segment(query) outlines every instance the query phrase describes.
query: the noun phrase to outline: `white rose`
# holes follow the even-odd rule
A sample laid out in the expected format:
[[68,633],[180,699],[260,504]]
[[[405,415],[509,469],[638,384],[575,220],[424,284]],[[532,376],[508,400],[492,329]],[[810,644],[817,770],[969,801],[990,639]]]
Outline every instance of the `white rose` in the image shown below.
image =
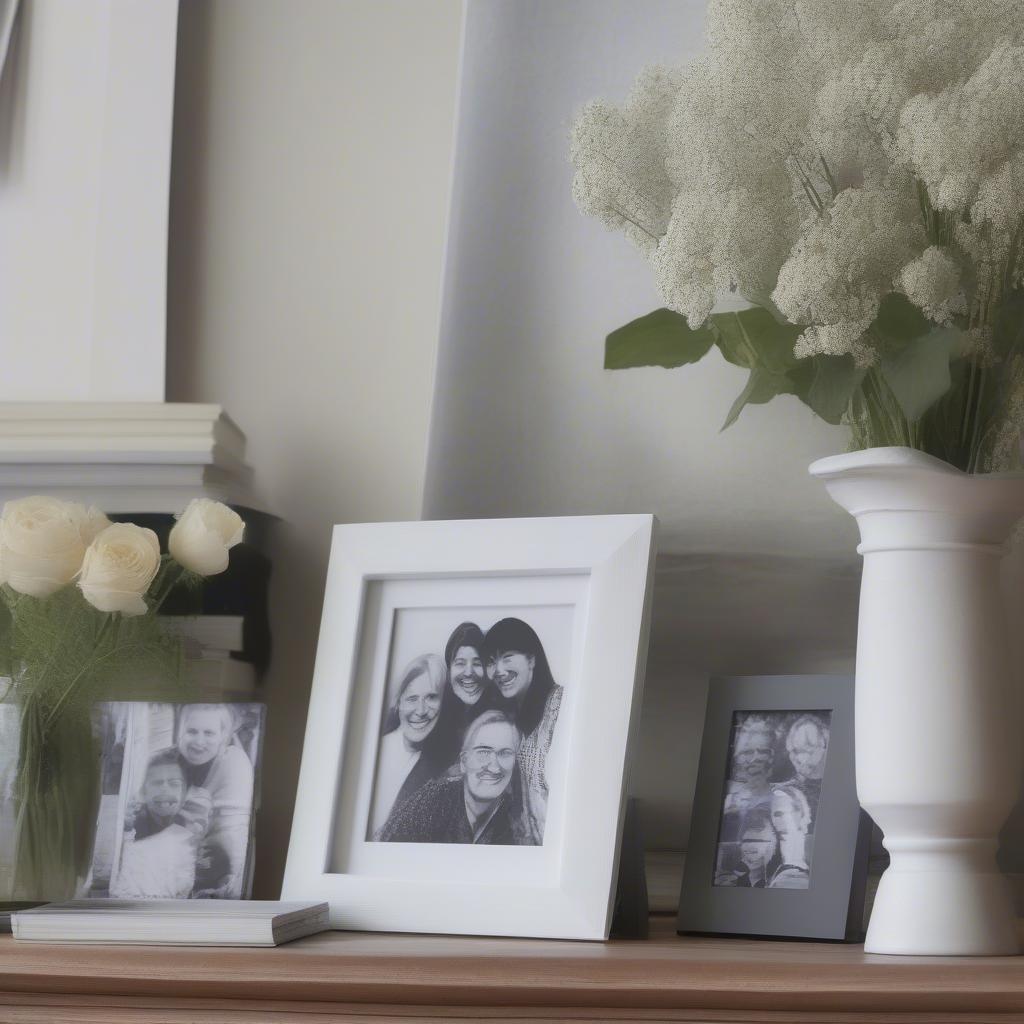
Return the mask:
[[126,616],[144,615],[148,610],[144,597],[160,566],[160,548],[156,534],[151,530],[128,523],[117,523],[109,526],[98,534],[85,553],[78,584],[86,600],[97,609],[104,612],[119,612]]
[[101,532],[112,524],[104,512],[92,505],[87,509],[77,504],[73,508],[80,511],[79,527],[83,542],[87,548]]
[[0,517],[0,560],[4,580],[17,592],[37,598],[47,597],[70,582],[80,570],[86,547],[82,532],[89,513],[80,505],[45,496],[33,496],[6,502]]
[[243,539],[245,524],[238,514],[224,504],[204,498],[198,498],[191,501],[170,532],[168,547],[171,554],[183,567],[199,575],[208,576],[223,572],[229,565],[229,550]]

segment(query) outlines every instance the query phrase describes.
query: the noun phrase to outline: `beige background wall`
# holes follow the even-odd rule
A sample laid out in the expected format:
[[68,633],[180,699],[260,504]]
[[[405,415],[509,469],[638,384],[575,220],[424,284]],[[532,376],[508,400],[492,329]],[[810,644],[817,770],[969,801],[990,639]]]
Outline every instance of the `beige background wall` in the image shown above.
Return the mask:
[[283,521],[273,546],[272,610],[276,650],[267,685],[271,712],[265,755],[264,809],[259,822],[257,889],[272,896],[281,876],[332,526],[335,522],[419,518],[438,324],[461,21],[460,0],[186,0],[181,4],[172,169],[168,341],[168,400],[222,402],[246,433],[260,492]]
[[[674,849],[685,845],[709,675],[849,670],[853,648],[858,574],[851,523],[806,476],[807,461],[844,445],[841,434],[815,423],[796,402],[754,408],[726,435],[716,428],[743,379],[738,370],[710,357],[686,373],[601,371],[600,342],[606,331],[658,303],[648,271],[632,249],[574,211],[565,146],[573,110],[592,95],[622,96],[644,62],[700,50],[704,0],[469,0],[458,138],[455,111],[462,22],[460,0],[185,0],[181,6],[171,201],[168,398],[222,402],[247,433],[259,487],[284,522],[277,534],[272,602],[276,649],[268,683],[271,714],[258,849],[258,892],[273,896],[282,867],[317,632],[332,522],[430,517],[655,511],[663,523],[650,662],[632,792],[642,798],[648,845]],[[441,284],[453,152],[456,176],[443,318]],[[427,443],[435,360],[439,367],[430,452]]]
[[163,401],[165,388],[164,365],[168,185],[178,0],[30,0],[19,7],[9,58],[0,77],[0,348],[0,401]]

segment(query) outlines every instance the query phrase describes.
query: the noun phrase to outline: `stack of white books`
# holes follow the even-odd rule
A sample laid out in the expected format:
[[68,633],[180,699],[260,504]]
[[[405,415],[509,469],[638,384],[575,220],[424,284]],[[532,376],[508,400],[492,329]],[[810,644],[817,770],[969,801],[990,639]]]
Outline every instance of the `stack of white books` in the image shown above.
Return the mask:
[[261,509],[252,492],[252,470],[245,461],[245,436],[219,405],[191,403],[83,402],[10,402],[0,406],[0,500],[41,493],[95,504],[108,513],[179,512],[191,497],[204,496],[247,508]]
[[162,621],[169,632],[182,638],[185,643],[188,675],[202,699],[225,701],[250,701],[258,698],[258,675],[253,664],[244,658],[244,644],[243,639],[244,617],[235,615],[202,615],[198,616],[161,616]]
[[233,653],[241,653],[244,649],[244,616],[228,614],[186,616],[162,615],[160,620],[166,631],[186,641],[187,656],[205,659],[222,660],[229,658]]
[[327,903],[242,900],[130,900],[86,899],[46,905],[12,914],[11,922],[14,939],[56,943],[91,943],[220,946],[274,946],[329,929]]

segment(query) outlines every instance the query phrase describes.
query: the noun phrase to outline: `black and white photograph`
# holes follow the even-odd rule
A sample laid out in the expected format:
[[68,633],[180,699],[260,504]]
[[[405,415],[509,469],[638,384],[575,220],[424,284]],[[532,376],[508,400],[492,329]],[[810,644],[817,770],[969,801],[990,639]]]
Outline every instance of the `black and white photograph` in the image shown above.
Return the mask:
[[97,705],[95,719],[101,751],[101,791],[91,874],[83,895],[124,899],[242,899],[251,892],[252,835],[265,706],[252,703],[204,703],[190,704],[116,702]]
[[854,753],[854,677],[841,675],[717,676],[710,683],[677,922],[679,932],[748,935],[859,941],[863,936],[863,911],[871,826],[857,799]]
[[396,613],[366,839],[374,842],[542,846],[551,787],[549,761],[557,733],[571,640],[571,607],[551,606],[528,609],[455,609],[441,608],[401,609]]
[[638,710],[650,604],[655,521],[647,515],[342,524],[335,528],[282,899],[327,899],[333,926],[359,930],[604,939],[611,927],[622,834],[629,741]]
[[724,794],[715,868],[714,885],[757,888],[806,889],[810,886],[815,826],[828,750],[831,711],[822,710],[795,712],[739,711],[734,714],[728,754],[729,764]]
[[[15,895],[15,876],[17,824],[16,784],[20,743],[20,717],[18,708],[14,703],[0,702],[0,895],[0,899],[5,899],[8,894]],[[4,690],[8,680],[0,678],[0,693]]]

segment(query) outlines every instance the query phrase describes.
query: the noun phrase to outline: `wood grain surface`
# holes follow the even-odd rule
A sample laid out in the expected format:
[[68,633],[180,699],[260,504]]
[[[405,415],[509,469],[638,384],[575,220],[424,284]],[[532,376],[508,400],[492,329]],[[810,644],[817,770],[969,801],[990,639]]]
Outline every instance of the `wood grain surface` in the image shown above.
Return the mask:
[[675,936],[671,918],[654,918],[650,940],[597,943],[333,932],[271,949],[21,944],[8,937],[0,938],[0,1021],[102,1022],[125,1020],[183,1022],[269,1021],[502,1020],[622,1021],[626,1020],[878,1022],[1024,1021],[1024,959],[890,958],[865,955],[859,946]]

